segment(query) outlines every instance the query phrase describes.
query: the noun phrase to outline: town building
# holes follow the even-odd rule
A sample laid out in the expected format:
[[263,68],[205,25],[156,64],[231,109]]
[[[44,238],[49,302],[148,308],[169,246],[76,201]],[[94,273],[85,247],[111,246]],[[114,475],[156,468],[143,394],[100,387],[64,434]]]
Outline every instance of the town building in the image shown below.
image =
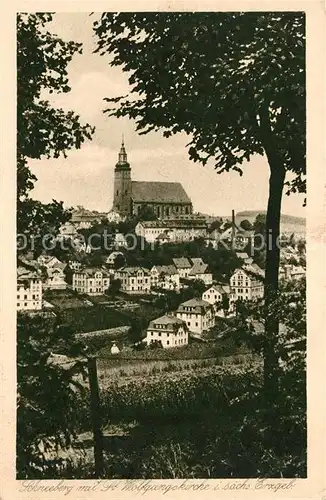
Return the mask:
[[56,265],[61,265],[63,264],[65,266],[57,257],[53,256],[43,253],[38,257],[36,261],[42,266],[47,267],[45,268],[50,268]]
[[180,304],[176,312],[176,316],[180,319],[186,322],[188,328],[190,332],[200,335],[214,326],[215,322],[215,317],[214,310],[213,306],[206,301],[198,298],[194,298]]
[[83,207],[78,207],[72,211],[72,215],[70,221],[69,221],[77,230],[82,229],[87,229],[98,223],[100,223],[102,219],[106,219],[108,214],[88,210]]
[[128,247],[128,242],[126,236],[121,233],[117,233],[114,235],[114,239],[113,246],[116,250],[123,249],[127,249]]
[[172,259],[173,263],[177,270],[180,276],[180,278],[187,278],[191,269],[193,266],[190,262],[187,257],[183,257],[179,258],[174,258]]
[[156,216],[161,218],[173,214],[191,214],[193,210],[191,201],[181,184],[176,182],[161,182],[139,181],[133,181],[131,177],[131,168],[127,156],[124,141],[122,143],[114,173],[114,187],[113,206],[112,210],[122,216],[140,215],[143,209],[150,209]]
[[193,265],[189,272],[188,277],[189,280],[199,280],[203,281],[206,285],[208,285],[212,284],[213,280],[212,274],[208,269],[208,265],[203,262],[201,258],[195,259],[197,258],[193,258],[191,259],[190,259]]
[[71,257],[68,261],[68,267],[73,271],[80,271],[82,268],[82,264],[81,260],[78,257],[74,256],[75,257]]
[[180,276],[175,266],[173,265],[164,265],[162,266],[153,266],[150,271],[151,288],[159,288],[165,290],[169,290],[180,291]]
[[19,262],[17,269],[17,311],[40,310],[42,309],[42,278],[40,270],[30,265],[26,265]]
[[163,347],[163,348],[180,347],[188,344],[188,329],[186,323],[182,320],[172,315],[165,315],[151,321],[147,329],[146,342],[149,345],[154,342],[160,341]]
[[124,267],[119,269],[115,272],[115,278],[121,280],[121,291],[132,294],[149,294],[151,287],[151,283],[150,274],[149,270],[139,266],[132,267],[128,267]]
[[226,292],[224,288],[220,285],[212,285],[211,287],[204,291],[202,295],[202,299],[212,305],[214,305],[217,303],[222,303],[223,295],[226,295]]
[[279,267],[279,279],[290,280],[299,280],[305,277],[306,273],[305,269],[301,266],[297,266],[289,264],[286,264]]
[[99,295],[103,295],[105,291],[109,289],[110,283],[110,276],[108,272],[103,268],[91,267],[86,267],[82,269],[74,272],[72,278],[72,289],[80,293],[89,295],[94,296]]
[[192,241],[197,238],[204,238],[207,234],[207,224],[204,217],[193,214],[194,215],[172,216],[150,221],[140,221],[136,226],[135,233],[150,243],[157,242],[163,243],[168,242],[178,243],[179,242]]
[[230,279],[230,286],[231,290],[234,295],[235,300],[256,300],[263,297],[264,293],[264,272],[259,266],[255,264],[251,264],[235,270],[233,274]]
[[59,262],[50,267],[47,267],[45,272],[46,276],[43,283],[43,289],[57,290],[61,290],[66,289],[68,285],[66,281],[65,272],[66,264]]
[[[221,284],[215,284],[203,292],[202,299],[209,303],[214,307],[215,315],[221,317],[225,317],[225,313],[228,316],[232,315],[234,309],[234,305],[235,299],[234,295],[231,291],[229,285]],[[227,311],[225,311],[223,307],[226,304],[223,304],[223,297],[227,297],[228,301],[227,306]]]

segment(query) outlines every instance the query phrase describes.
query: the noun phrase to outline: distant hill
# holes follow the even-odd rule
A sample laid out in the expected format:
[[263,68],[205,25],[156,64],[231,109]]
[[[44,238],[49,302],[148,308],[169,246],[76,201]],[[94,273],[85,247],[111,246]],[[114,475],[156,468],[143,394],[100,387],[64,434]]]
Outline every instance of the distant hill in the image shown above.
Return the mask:
[[[304,234],[306,230],[306,222],[305,218],[290,215],[282,214],[281,217],[281,232],[300,234]],[[236,223],[239,224],[242,220],[246,219],[253,224],[258,214],[266,214],[266,211],[252,211],[248,210],[246,211],[242,211],[237,213],[235,217],[236,219]]]
[[[281,232],[290,233],[290,234],[294,233],[300,235],[304,235],[306,230],[306,222],[305,218],[290,215],[282,214],[281,217]],[[245,219],[249,221],[252,225],[259,214],[266,214],[265,210],[258,211],[256,210],[247,210],[236,213],[235,218],[238,225],[241,221]],[[210,224],[214,220],[222,218],[224,220],[231,220],[231,213],[228,215],[214,216],[206,214],[200,214],[206,217],[207,222]]]

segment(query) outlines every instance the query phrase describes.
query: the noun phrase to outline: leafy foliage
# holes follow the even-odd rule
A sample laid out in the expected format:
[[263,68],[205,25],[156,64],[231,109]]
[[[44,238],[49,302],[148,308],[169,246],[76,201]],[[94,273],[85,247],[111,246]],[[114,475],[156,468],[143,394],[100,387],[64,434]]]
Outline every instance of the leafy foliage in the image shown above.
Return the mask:
[[[31,249],[38,253],[43,248],[42,238],[47,237],[47,245],[57,233],[61,224],[69,220],[71,214],[63,209],[63,203],[54,201],[49,204],[43,204],[30,198],[29,193],[33,188],[36,178],[29,168],[29,159],[54,158],[65,157],[71,148],[80,148],[85,139],[91,139],[94,129],[89,124],[81,125],[79,116],[72,111],[65,112],[61,109],[55,109],[48,100],[49,94],[69,92],[67,66],[74,55],[82,52],[81,44],[63,41],[57,36],[47,31],[46,27],[53,17],[50,13],[19,13],[17,17],[17,230],[28,239],[28,245],[17,249],[24,251]],[[75,356],[83,350],[74,344],[72,331],[52,319],[46,320],[43,316],[29,317],[19,315],[17,332],[18,384],[17,457],[17,471],[20,478],[54,475],[59,460],[51,458],[51,451],[68,448],[74,436],[76,415],[74,409],[74,403],[77,386],[74,375],[82,370],[82,366],[77,362],[67,369],[52,363],[50,359],[52,351]]]
[[46,234],[49,227],[53,229],[53,221],[56,220],[56,230],[59,223],[64,223],[69,219],[69,215],[63,210],[62,204],[54,201],[50,204],[44,205],[29,198],[29,193],[33,188],[36,178],[29,168],[28,159],[52,158],[59,158],[61,154],[65,158],[68,150],[72,148],[80,148],[85,139],[91,139],[94,129],[89,124],[81,125],[79,116],[72,111],[65,112],[61,109],[54,109],[46,97],[54,92],[59,93],[66,93],[70,91],[67,70],[67,66],[75,54],[81,53],[82,47],[80,43],[66,42],[46,30],[46,25],[54,19],[51,13],[19,13],[17,17],[17,158],[18,232],[31,235],[42,233]]
[[[77,417],[74,407],[78,391],[82,391],[82,387],[73,376],[84,373],[84,364],[75,357],[84,353],[83,347],[74,340],[73,331],[52,318],[46,319],[40,316],[32,317],[19,314],[17,329],[17,390],[18,394],[17,409],[17,474],[19,478],[29,478],[42,477],[54,474],[61,461],[57,456],[51,459],[51,452],[68,448],[75,438]],[[66,365],[56,363],[52,353],[58,353],[69,357]]]
[[254,154],[270,153],[266,140],[271,137],[282,157],[282,162],[285,168],[294,172],[296,176],[288,189],[304,191],[305,157],[305,52],[304,14],[299,13],[210,13],[104,13],[94,27],[98,40],[97,52],[104,56],[110,54],[112,66],[122,66],[123,70],[129,73],[130,95],[107,100],[112,106],[106,111],[115,116],[127,116],[136,120],[138,130],[143,133],[164,128],[166,137],[181,131],[192,135],[189,145],[189,157],[204,164],[212,157],[219,172],[233,168],[241,172],[240,165]]

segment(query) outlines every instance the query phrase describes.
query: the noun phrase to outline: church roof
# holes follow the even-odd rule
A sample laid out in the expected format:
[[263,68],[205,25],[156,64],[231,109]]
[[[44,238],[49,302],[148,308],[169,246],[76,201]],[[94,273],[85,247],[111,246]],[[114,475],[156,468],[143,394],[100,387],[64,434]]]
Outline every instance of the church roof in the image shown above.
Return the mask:
[[132,197],[134,202],[159,203],[180,203],[191,204],[191,201],[181,184],[176,182],[161,182],[139,181],[132,181]]

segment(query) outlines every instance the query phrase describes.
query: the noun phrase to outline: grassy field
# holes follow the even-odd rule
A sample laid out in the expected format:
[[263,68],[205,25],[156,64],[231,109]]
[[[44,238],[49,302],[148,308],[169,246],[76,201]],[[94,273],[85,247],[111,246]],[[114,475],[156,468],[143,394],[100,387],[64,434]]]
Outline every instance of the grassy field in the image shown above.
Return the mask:
[[43,295],[44,299],[51,303],[54,307],[61,311],[61,310],[79,308],[88,306],[88,307],[93,305],[89,300],[82,296],[78,295],[72,290],[45,290]]

